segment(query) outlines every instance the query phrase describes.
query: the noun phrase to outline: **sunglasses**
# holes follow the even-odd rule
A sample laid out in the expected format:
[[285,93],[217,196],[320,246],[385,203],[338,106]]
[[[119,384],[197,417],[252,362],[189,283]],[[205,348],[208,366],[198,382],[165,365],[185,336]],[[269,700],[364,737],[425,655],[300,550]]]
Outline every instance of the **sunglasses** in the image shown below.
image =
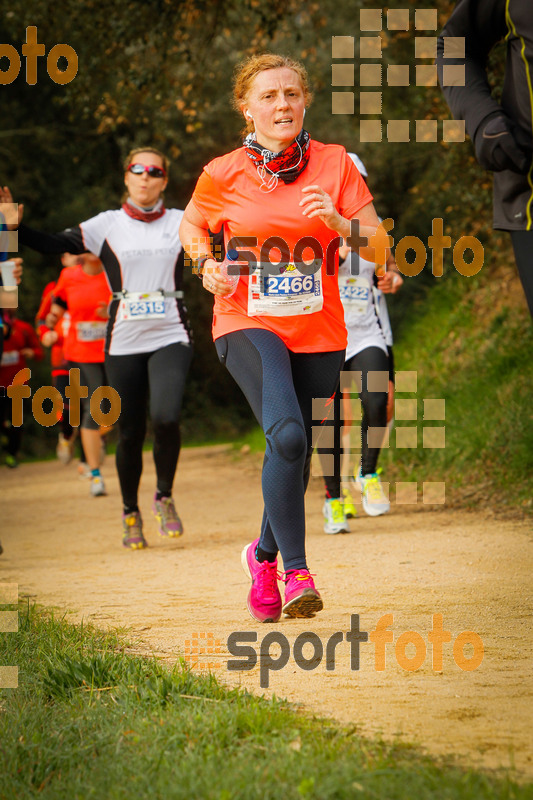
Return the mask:
[[166,172],[163,168],[158,166],[152,165],[147,166],[140,163],[132,163],[127,167],[127,171],[137,175],[144,174],[142,173],[147,172],[150,177],[159,178],[166,178]]

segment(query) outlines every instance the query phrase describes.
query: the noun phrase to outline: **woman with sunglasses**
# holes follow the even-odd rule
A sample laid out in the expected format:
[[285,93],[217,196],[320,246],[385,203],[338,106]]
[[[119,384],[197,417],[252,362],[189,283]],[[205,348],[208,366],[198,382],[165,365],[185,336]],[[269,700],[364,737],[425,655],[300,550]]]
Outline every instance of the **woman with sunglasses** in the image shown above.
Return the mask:
[[[250,614],[260,622],[278,622],[282,612],[291,617],[311,617],[324,606],[306,562],[304,496],[308,481],[314,431],[327,414],[327,401],[335,392],[345,355],[346,331],[336,275],[339,240],[350,235],[352,218],[359,218],[364,234],[375,233],[378,223],[369,192],[343,147],[315,142],[303,128],[304,113],[311,99],[307,74],[302,64],[284,56],[266,54],[249,58],[238,68],[234,86],[234,105],[247,124],[244,146],[206,164],[184,215],[179,235],[191,256],[195,250],[204,287],[215,296],[213,330],[217,353],[245,394],[267,439],[262,478],[264,510],[260,536],[242,550],[242,566],[252,582],[247,604]],[[209,242],[208,230],[223,230],[227,250],[239,247],[248,250],[249,275],[242,275],[234,292],[207,243],[199,253],[194,243]],[[283,559],[284,601],[278,589],[277,552]]]
[[[106,336],[105,367],[108,381],[121,398],[116,461],[123,502],[123,545],[134,550],[146,547],[142,518],[138,504],[138,490],[142,469],[142,449],[146,431],[146,412],[149,407],[154,435],[153,455],[157,474],[157,484],[152,507],[161,535],[175,537],[184,532],[172,498],[172,489],[180,448],[179,420],[185,381],[192,355],[191,336],[181,287],[183,274],[183,250],[178,234],[183,211],[176,209],[165,209],[162,194],[168,183],[168,159],[154,147],[132,149],[124,163],[124,181],[128,195],[120,210],[109,210],[58,234],[50,235],[19,225],[19,241],[43,253],[81,253],[88,250],[98,256],[103,263],[112,293]],[[11,195],[6,186],[0,193],[0,198],[10,203]]]

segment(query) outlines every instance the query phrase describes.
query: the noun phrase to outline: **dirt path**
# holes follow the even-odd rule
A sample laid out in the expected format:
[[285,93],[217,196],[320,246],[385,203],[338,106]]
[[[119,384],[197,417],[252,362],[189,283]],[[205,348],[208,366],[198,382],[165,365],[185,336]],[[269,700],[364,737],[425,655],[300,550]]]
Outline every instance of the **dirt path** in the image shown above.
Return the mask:
[[[180,541],[159,538],[149,512],[154,482],[151,454],[146,453],[141,498],[149,549],[132,553],[121,548],[119,492],[112,458],[104,465],[109,497],[90,499],[87,484],[79,480],[74,467],[52,462],[0,471],[0,537],[5,551],[0,560],[0,582],[17,582],[20,594],[30,594],[41,604],[70,610],[70,620],[88,619],[101,626],[129,626],[140,651],[153,651],[170,662],[205,645],[220,652],[196,657],[203,663],[210,662],[218,677],[261,693],[259,665],[250,671],[227,671],[227,639],[231,632],[257,632],[256,651],[270,632],[284,633],[291,646],[290,656],[284,669],[269,672],[269,689],[313,712],[355,725],[359,732],[416,741],[433,753],[457,753],[473,765],[516,767],[520,772],[533,776],[532,577],[533,536],[528,522],[496,520],[489,515],[427,510],[411,506],[394,507],[389,516],[373,519],[363,515],[352,523],[352,535],[327,536],[322,533],[320,481],[314,479],[308,495],[308,557],[325,601],[325,610],[312,620],[282,620],[276,625],[256,625],[244,606],[249,585],[240,565],[240,549],[256,535],[261,515],[260,460],[252,455],[238,457],[220,448],[184,450],[178,475],[176,496],[187,533]],[[336,631],[348,631],[352,614],[360,614],[360,630],[371,632],[382,616],[393,613],[394,644],[387,644],[385,670],[375,671],[373,642],[361,643],[360,670],[351,670],[350,645],[346,640],[337,645],[335,670],[325,671],[326,642]],[[476,671],[462,671],[453,660],[452,644],[462,631],[474,631],[484,642],[484,659]],[[419,632],[427,648],[426,660],[416,672],[401,668],[395,654],[395,642],[406,630]],[[291,645],[302,632],[315,632],[324,644],[324,658],[316,668],[306,672],[296,664]],[[442,671],[433,671],[429,640],[433,614],[441,614],[453,641],[444,644]],[[474,647],[466,644],[464,658],[473,657]],[[404,654],[413,658],[416,646],[409,645]],[[312,657],[311,643],[303,650],[304,658]],[[274,659],[281,650],[272,644],[270,653]]]

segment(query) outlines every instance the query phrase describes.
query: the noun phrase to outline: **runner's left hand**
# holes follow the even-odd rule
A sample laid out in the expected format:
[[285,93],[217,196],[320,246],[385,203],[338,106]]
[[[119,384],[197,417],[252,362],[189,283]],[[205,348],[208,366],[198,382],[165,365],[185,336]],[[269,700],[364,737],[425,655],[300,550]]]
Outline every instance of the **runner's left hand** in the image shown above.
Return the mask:
[[102,319],[108,319],[109,315],[108,309],[108,305],[106,301],[100,301],[97,306],[95,310],[95,314]]
[[399,273],[395,271],[389,270],[379,277],[378,278],[377,288],[386,294],[390,293],[395,294],[401,287],[403,283],[403,279]]
[[318,185],[308,185],[301,190],[304,195],[298,206],[302,207],[302,213],[310,219],[317,216],[328,227],[333,230],[337,230],[343,218],[336,209],[330,196]]

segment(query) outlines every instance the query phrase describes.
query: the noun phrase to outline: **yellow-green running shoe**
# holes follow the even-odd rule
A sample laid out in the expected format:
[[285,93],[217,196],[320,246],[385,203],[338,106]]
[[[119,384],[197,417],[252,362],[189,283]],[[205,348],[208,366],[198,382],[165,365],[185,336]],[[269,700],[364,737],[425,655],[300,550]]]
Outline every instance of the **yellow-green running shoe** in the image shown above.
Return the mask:
[[355,518],[357,513],[352,497],[348,490],[344,489],[343,492],[343,503],[344,513],[347,519]]
[[359,481],[362,487],[362,502],[365,513],[371,516],[378,516],[386,513],[390,511],[390,503],[383,489],[379,473],[381,469],[378,472],[364,475],[358,475]]
[[349,533],[350,529],[345,514],[342,501],[338,498],[326,498],[323,508],[324,522],[324,532],[328,534]]

